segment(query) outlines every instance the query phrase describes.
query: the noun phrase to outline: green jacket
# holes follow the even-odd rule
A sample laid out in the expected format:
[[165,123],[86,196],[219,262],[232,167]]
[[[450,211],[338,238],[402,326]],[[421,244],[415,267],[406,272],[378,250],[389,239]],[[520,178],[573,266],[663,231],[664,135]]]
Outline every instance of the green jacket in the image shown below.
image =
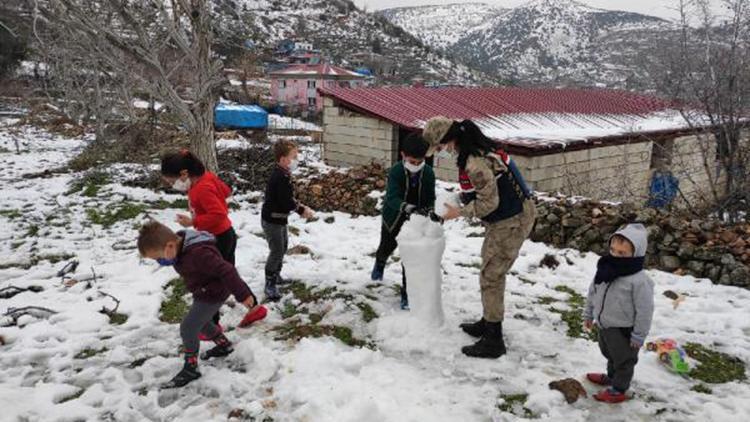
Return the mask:
[[[397,227],[397,223],[405,217],[405,209],[409,179],[408,172],[404,167],[403,162],[399,161],[390,170],[388,176],[387,188],[382,212],[383,222],[391,233]],[[425,165],[420,174],[418,201],[416,205],[417,209],[433,209],[435,202],[435,177],[434,172],[431,166]]]

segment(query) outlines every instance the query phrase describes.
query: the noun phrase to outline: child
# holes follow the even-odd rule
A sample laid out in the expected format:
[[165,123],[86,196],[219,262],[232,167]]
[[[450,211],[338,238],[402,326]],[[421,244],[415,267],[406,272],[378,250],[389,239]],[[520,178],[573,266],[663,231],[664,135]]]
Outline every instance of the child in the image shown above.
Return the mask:
[[[161,165],[161,173],[164,180],[174,189],[188,194],[189,204],[191,215],[178,214],[177,222],[184,227],[193,227],[197,230],[211,233],[216,238],[216,246],[223,258],[228,262],[235,266],[235,253],[237,242],[237,236],[228,215],[228,208],[226,200],[232,193],[231,189],[213,173],[206,170],[202,162],[186,149],[181,151],[164,156]],[[220,318],[218,311],[213,320],[218,325]],[[262,319],[263,315],[247,316],[251,319]]]
[[609,387],[594,395],[595,400],[611,403],[619,403],[628,399],[626,392],[630,385],[638,358],[638,353],[650,330],[654,308],[654,283],[643,270],[644,261],[647,248],[647,230],[642,224],[630,224],[615,233],[610,240],[610,254],[599,259],[595,280],[590,286],[584,315],[586,328],[590,330],[595,322],[599,329],[599,344],[601,352],[607,359],[607,373],[588,373],[587,379],[596,384]]
[[[411,134],[403,140],[401,148],[401,161],[397,162],[389,171],[387,188],[382,213],[382,223],[380,243],[376,253],[376,259],[371,275],[372,281],[379,281],[383,279],[386,262],[398,245],[396,239],[401,228],[405,221],[411,213],[416,212],[426,215],[430,214],[434,207],[435,199],[435,176],[431,166],[426,165],[425,158],[429,146],[423,138],[416,134]],[[408,310],[408,296],[406,290],[406,281],[405,272],[402,268],[401,309]]]
[[232,344],[223,333],[221,328],[212,321],[213,317],[231,293],[237,301],[245,305],[250,311],[258,307],[256,298],[245,282],[241,279],[234,266],[222,258],[210,233],[191,230],[182,231],[175,233],[167,227],[157,222],[149,222],[141,228],[137,243],[140,254],[144,257],[157,260],[160,265],[173,266],[184,280],[187,290],[193,294],[193,303],[180,325],[180,329],[185,357],[183,369],[163,387],[167,388],[181,387],[202,376],[198,370],[199,332],[215,343],[215,347],[200,355],[203,360],[227,356],[233,351]]
[[281,296],[276,286],[286,283],[280,276],[283,264],[283,258],[288,248],[288,232],[287,227],[289,214],[294,210],[304,218],[308,219],[313,216],[313,210],[295,200],[291,174],[297,167],[298,147],[293,141],[281,140],[275,144],[273,149],[276,165],[269,179],[265,193],[265,201],[262,206],[261,222],[264,233],[269,246],[269,253],[265,268],[265,287],[264,291],[268,300],[273,301],[279,300]]

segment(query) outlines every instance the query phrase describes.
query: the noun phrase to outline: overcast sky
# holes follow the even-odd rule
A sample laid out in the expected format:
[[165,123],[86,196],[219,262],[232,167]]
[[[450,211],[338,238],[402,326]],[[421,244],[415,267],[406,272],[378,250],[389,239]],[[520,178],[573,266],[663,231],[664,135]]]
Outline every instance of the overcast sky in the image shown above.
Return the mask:
[[[577,0],[581,3],[587,4],[594,7],[605,9],[631,11],[666,18],[676,18],[675,12],[671,10],[677,2],[676,0]],[[480,2],[508,7],[516,6],[528,2],[528,0],[420,0],[353,0],[360,7],[367,6],[368,10],[372,10],[404,6],[462,3]]]

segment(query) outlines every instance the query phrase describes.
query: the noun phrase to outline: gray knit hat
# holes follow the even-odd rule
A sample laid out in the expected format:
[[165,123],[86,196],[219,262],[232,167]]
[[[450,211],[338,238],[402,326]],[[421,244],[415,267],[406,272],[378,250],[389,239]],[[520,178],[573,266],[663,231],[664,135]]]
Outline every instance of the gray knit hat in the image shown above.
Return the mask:
[[454,120],[441,116],[437,116],[428,120],[423,130],[423,134],[422,135],[429,145],[427,156],[432,156],[443,139],[448,132]]

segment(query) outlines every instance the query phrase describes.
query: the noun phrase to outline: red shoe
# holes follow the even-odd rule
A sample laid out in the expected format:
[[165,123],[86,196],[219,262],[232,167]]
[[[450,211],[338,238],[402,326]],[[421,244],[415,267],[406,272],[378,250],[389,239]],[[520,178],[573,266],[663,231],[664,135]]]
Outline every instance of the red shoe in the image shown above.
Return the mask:
[[257,321],[261,320],[265,318],[268,312],[266,306],[261,306],[253,311],[249,311],[245,316],[238,326],[241,327],[246,327]]
[[614,404],[623,402],[629,400],[629,397],[624,393],[617,391],[612,388],[602,390],[593,396],[597,401],[599,401]]
[[[202,333],[202,332],[198,334],[199,341],[212,341],[211,339],[207,337]],[[217,324],[217,325],[219,329],[219,334],[223,333],[224,332],[223,327],[219,324]]]
[[609,386],[611,385],[611,381],[607,375],[602,373],[588,373],[587,375],[586,373],[586,378],[591,382],[595,384],[605,386]]

